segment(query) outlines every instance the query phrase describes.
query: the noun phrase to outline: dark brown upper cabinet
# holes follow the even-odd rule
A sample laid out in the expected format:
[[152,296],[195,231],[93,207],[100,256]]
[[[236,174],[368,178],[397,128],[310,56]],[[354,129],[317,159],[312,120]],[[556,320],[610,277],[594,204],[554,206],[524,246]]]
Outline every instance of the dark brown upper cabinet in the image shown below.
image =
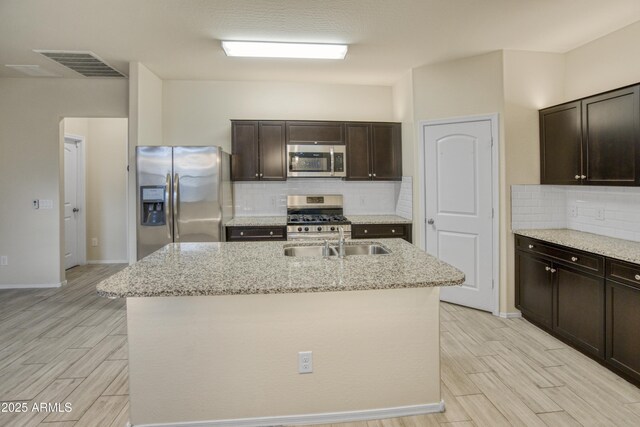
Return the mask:
[[545,109],[539,112],[540,132],[541,184],[556,184],[561,185],[581,183],[582,167],[582,140],[581,117],[581,102],[577,101]]
[[582,100],[583,134],[583,143],[586,149],[586,158],[584,162],[584,168],[587,183],[595,185],[640,185],[640,86],[635,86],[591,97]]
[[240,121],[232,120],[232,159],[231,176],[233,181],[244,181],[267,180],[278,181],[286,179],[285,121]]
[[337,145],[345,145],[344,132],[344,122],[304,121],[286,121],[286,143],[291,145],[302,144]]
[[539,112],[540,122],[541,184],[572,184],[626,186],[640,186],[640,85],[635,85],[545,109]]
[[401,123],[368,123],[352,122],[345,125],[347,160],[347,180],[402,180]]

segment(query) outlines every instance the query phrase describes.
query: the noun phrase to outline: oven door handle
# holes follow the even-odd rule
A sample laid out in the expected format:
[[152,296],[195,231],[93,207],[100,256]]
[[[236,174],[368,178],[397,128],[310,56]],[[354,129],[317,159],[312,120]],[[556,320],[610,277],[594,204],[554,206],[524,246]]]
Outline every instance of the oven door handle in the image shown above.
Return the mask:
[[335,157],[334,148],[335,147],[331,146],[330,150],[330,154],[331,172],[331,176],[334,176],[335,174]]

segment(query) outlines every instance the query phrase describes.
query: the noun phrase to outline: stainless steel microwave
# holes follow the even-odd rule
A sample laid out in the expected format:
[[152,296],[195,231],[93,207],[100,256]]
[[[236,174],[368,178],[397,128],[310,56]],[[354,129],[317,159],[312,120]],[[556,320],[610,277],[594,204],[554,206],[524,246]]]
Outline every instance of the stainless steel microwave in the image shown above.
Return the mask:
[[287,177],[346,177],[346,150],[344,145],[287,145]]

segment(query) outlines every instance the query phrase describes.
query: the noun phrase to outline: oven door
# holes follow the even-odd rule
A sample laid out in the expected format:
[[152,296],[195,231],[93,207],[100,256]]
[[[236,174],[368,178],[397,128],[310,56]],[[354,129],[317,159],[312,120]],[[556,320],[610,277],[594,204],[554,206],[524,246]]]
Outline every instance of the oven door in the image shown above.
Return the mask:
[[342,177],[346,176],[345,148],[345,146],[287,145],[287,157],[288,177]]

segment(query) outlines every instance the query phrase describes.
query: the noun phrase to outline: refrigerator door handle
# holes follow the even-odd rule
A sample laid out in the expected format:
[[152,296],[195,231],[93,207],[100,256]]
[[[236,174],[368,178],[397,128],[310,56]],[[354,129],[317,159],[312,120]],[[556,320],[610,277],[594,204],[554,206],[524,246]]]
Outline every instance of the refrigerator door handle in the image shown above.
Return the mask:
[[179,209],[179,180],[180,178],[178,173],[175,173],[174,177],[173,188],[173,208],[174,212],[175,232],[175,237],[174,241],[176,241],[180,238],[179,225],[179,220],[180,216]]
[[171,186],[171,177],[170,173],[166,173],[165,195],[164,212],[166,227],[167,225],[167,230],[168,238],[172,240],[172,228],[173,218],[171,214],[170,215],[171,210],[168,206],[170,202],[170,194],[169,194]]

